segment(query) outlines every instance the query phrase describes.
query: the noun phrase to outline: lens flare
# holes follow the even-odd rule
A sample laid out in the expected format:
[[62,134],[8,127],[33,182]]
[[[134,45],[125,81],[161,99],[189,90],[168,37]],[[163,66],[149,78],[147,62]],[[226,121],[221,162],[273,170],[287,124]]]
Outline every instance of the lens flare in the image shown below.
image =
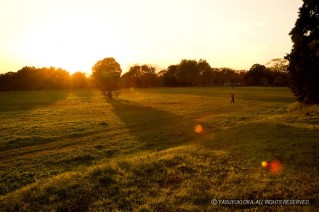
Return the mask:
[[203,132],[203,128],[202,125],[196,125],[194,128],[195,132],[199,134]]
[[271,162],[269,167],[269,171],[274,174],[278,174],[282,172],[283,166],[282,162],[277,160],[275,160]]
[[266,168],[267,167],[268,167],[269,164],[268,161],[264,161],[261,163],[262,167]]
[[269,161],[265,161],[261,162],[261,166],[266,169],[269,173],[274,174],[280,174],[282,172],[283,168],[283,164],[281,160],[275,159],[276,160]]

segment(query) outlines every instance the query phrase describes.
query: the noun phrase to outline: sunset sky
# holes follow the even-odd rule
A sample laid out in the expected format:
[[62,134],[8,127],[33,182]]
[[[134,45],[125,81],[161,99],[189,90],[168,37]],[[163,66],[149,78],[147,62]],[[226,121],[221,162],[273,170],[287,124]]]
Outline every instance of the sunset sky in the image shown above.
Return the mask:
[[159,69],[165,68],[169,65],[179,63],[181,59],[206,59],[212,67],[227,67],[235,69],[248,69],[255,63],[264,64],[274,58],[281,58],[290,52],[292,45],[289,34],[298,16],[298,9],[302,4],[302,0],[135,0],[0,0],[0,73],[18,70],[24,66],[50,66],[61,67],[71,72],[80,71],[90,71],[95,62],[106,57],[114,57],[121,65],[124,73],[131,64],[154,64]]

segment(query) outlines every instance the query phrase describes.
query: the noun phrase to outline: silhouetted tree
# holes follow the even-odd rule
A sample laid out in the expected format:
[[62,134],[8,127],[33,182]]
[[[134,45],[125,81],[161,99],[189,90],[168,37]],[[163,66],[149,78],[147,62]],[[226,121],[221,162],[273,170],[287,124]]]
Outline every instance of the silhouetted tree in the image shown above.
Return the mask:
[[61,68],[49,67],[51,68],[42,67],[44,68],[36,68],[33,66],[26,66],[16,72],[11,72],[4,74],[0,75],[0,90],[29,90],[52,89],[65,89],[70,88],[71,82],[69,73],[65,70]]
[[238,83],[241,85],[245,85],[246,84],[245,81],[246,71],[244,70],[239,70],[238,72],[237,70],[238,79]]
[[179,86],[179,84],[176,79],[175,74],[177,70],[178,65],[170,65],[164,73],[162,78],[163,80],[163,85],[166,86]]
[[159,85],[157,73],[156,75],[156,68],[150,65],[142,65],[142,67],[141,67],[143,75],[142,76],[142,87],[155,87]]
[[239,81],[237,73],[236,74],[235,70],[228,68],[222,68],[221,67],[220,72],[222,76],[221,76],[223,80],[222,80],[224,84],[233,85],[234,85]]
[[276,72],[281,72],[286,73],[288,72],[287,69],[289,62],[288,60],[280,58],[277,58],[273,59],[266,64],[267,68],[268,66],[270,70]]
[[142,75],[140,66],[138,65],[134,65],[129,68],[129,71],[124,74],[123,74],[122,78],[124,82],[124,87],[141,87],[141,75]]
[[55,77],[53,79],[54,89],[57,89],[70,88],[70,77],[69,73],[65,70],[61,68],[57,68],[55,71]]
[[277,72],[274,77],[273,85],[276,86],[287,86],[289,85],[288,76],[286,73]]
[[18,90],[27,90],[31,89],[28,87],[32,84],[28,81],[30,81],[30,75],[32,75],[32,71],[33,69],[32,67],[28,67],[26,66],[21,69],[16,73],[16,77],[15,88]]
[[185,85],[189,86],[197,84],[200,78],[200,73],[198,69],[197,62],[196,60],[189,60],[183,59],[178,66],[176,72],[175,71],[175,76],[178,82]]
[[226,83],[223,81],[225,81],[221,71],[217,68],[212,68],[212,83],[216,85],[220,84],[219,85]]
[[112,98],[112,91],[116,90],[120,87],[118,85],[122,70],[121,69],[120,65],[115,59],[111,57],[112,58],[105,58],[96,62],[96,63],[92,68],[92,76],[97,86],[105,97]]
[[1,91],[5,91],[16,90],[16,73],[12,72],[7,72],[9,73],[1,74],[0,77],[0,87]]
[[288,86],[289,84],[287,66],[288,68],[289,61],[285,59],[279,58],[275,58],[268,62],[267,65],[268,69],[272,72],[273,81],[272,85],[275,86]]
[[319,26],[319,0],[304,0],[302,6],[299,10],[299,16],[295,24],[295,27],[291,30],[290,35],[293,43],[293,47],[290,54],[285,57],[290,61],[288,68],[291,82],[291,90],[297,98],[297,101],[308,104],[319,104]]
[[82,88],[87,88],[89,87],[89,83],[87,78],[84,73],[80,72],[75,72],[75,73],[71,75],[71,86],[73,89],[77,89],[79,88],[84,89]]
[[130,67],[129,71],[122,76],[123,83],[125,87],[154,87],[159,85],[158,78],[155,67],[148,65],[144,64],[146,65],[135,65]]
[[211,68],[210,64],[204,59],[200,59],[198,62],[195,60],[183,60],[177,65],[172,65],[168,67],[166,71],[163,71],[161,79],[164,86],[198,86],[218,84],[237,84],[239,83],[244,84],[244,79],[245,72],[237,72],[234,70],[227,68],[220,68],[222,69],[215,68]]
[[207,61],[203,59],[200,59],[197,64],[197,68],[200,76],[199,75],[199,80],[198,84],[200,85],[211,84],[212,82],[212,76],[213,76],[212,72],[212,68],[211,67]]
[[247,84],[250,85],[255,86],[262,85],[269,84],[269,81],[266,75],[266,67],[263,65],[258,64],[254,64],[246,74],[245,79]]
[[166,69],[163,69],[157,73],[157,76],[158,86],[162,87],[166,85],[164,85],[164,79],[163,81],[164,75],[167,71]]

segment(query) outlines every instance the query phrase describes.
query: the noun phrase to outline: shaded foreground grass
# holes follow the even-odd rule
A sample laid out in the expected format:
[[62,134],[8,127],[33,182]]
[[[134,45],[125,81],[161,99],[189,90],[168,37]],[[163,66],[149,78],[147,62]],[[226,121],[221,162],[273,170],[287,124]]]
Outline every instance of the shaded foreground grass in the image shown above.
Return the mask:
[[[95,91],[81,91],[69,92],[66,97],[58,101],[14,113],[4,110],[0,111],[1,122],[0,161],[0,183],[1,187],[0,208],[7,210],[22,210],[26,211],[41,210],[91,210],[190,211],[229,210],[251,208],[267,208],[271,210],[315,210],[319,205],[294,206],[274,205],[211,205],[211,199],[238,199],[242,200],[310,199],[318,202],[319,189],[318,168],[319,110],[318,106],[299,108],[286,88],[236,88],[236,105],[230,105],[230,88],[221,88],[181,88],[134,90],[122,92],[121,98],[107,102]],[[281,160],[283,166],[281,172],[273,174],[266,168],[261,167],[261,161]],[[195,133],[194,126],[200,126],[202,130]]]

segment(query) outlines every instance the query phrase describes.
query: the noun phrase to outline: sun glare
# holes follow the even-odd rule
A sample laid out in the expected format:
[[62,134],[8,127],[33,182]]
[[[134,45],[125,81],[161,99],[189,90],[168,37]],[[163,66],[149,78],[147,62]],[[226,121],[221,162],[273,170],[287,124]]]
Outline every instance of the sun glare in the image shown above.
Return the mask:
[[[36,64],[36,66],[51,66],[60,67],[72,73],[79,71],[91,73],[91,67],[99,60],[106,57],[114,57],[121,63],[126,64],[126,61],[129,56],[125,46],[123,43],[123,38],[114,34],[106,32],[103,35],[95,29],[100,29],[99,23],[91,21],[89,26],[84,27],[78,24],[76,25],[69,23],[71,18],[67,17],[60,17],[57,19],[51,20],[47,20],[39,25],[35,30],[23,35],[19,39],[21,42],[16,43],[14,47],[15,51],[22,53],[27,61],[30,61],[31,65]],[[22,42],[22,40],[27,40],[27,42]]]
[[[38,66],[60,66],[70,72],[81,71],[90,72],[95,62],[106,57],[113,57],[122,65],[122,70],[126,71],[129,65],[140,63],[155,64],[164,67],[177,63],[182,59],[205,59],[215,67],[229,67],[237,70],[250,68],[252,64],[266,62],[287,52],[291,47],[291,43],[287,33],[293,25],[301,1],[293,0],[287,11],[280,8],[287,5],[282,1],[276,8],[272,8],[270,3],[251,1],[250,5],[260,10],[251,10],[247,7],[235,2],[231,8],[226,1],[182,1],[165,1],[166,3],[154,1],[124,1],[107,1],[103,0],[91,1],[60,0],[54,1],[46,1],[31,0],[29,1],[6,1],[0,14],[0,24],[2,28],[0,37],[1,59],[0,70],[11,71],[3,68],[3,66],[9,66],[20,68],[20,64]],[[270,9],[278,9],[277,17],[267,16]]]

